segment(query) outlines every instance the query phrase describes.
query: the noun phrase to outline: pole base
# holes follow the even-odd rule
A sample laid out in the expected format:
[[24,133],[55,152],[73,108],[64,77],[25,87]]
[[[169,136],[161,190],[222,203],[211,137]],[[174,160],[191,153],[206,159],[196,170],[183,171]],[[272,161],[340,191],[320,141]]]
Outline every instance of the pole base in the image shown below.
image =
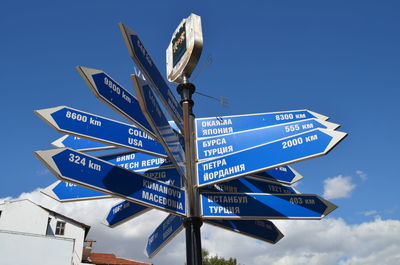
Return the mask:
[[185,227],[186,239],[186,251],[187,265],[203,265],[202,258],[201,237],[200,228],[203,223],[200,217],[188,217],[190,218],[185,218],[184,223]]

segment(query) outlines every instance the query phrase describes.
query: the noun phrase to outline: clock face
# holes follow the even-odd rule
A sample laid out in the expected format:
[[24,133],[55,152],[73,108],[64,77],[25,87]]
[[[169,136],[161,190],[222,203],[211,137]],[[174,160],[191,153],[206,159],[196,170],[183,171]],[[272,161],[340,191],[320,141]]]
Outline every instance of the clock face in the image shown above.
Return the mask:
[[176,34],[172,41],[172,47],[173,63],[173,67],[177,66],[176,65],[185,53],[187,49],[186,39],[187,41],[186,32],[186,24],[185,22]]
[[189,78],[197,64],[200,57],[203,44],[201,25],[201,18],[195,14],[191,14],[188,18],[183,19],[173,34],[169,45],[166,51],[167,71],[167,76],[169,81],[179,83],[183,82],[184,77]]

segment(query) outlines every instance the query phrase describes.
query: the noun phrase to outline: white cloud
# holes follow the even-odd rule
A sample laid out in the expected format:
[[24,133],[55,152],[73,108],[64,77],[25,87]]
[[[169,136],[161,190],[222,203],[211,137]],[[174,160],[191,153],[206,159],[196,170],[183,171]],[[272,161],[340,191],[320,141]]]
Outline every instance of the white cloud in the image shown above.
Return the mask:
[[367,174],[360,170],[357,170],[356,173],[360,178],[362,181],[368,180],[367,179]]
[[[235,257],[239,263],[249,265],[262,265],[266,264],[277,265],[372,265],[387,265],[400,264],[400,220],[384,220],[377,218],[369,222],[353,225],[348,224],[342,219],[325,218],[319,221],[312,220],[304,221],[290,220],[286,221],[280,220],[273,221],[285,236],[281,241],[274,245],[268,244],[242,235],[204,224],[202,228],[202,245],[212,254],[228,258]],[[28,198],[37,203],[69,216],[92,226],[88,238],[96,240],[95,251],[113,253],[121,257],[150,262],[154,264],[177,265],[183,265],[185,261],[185,238],[183,231],[157,254],[155,258],[150,260],[145,257],[143,250],[147,242],[147,238],[165,217],[165,213],[155,210],[149,212],[118,227],[111,229],[100,223],[108,210],[117,200],[111,199],[61,204],[41,194],[37,191],[22,194],[19,198]]]
[[351,177],[339,175],[340,176],[325,179],[324,182],[324,192],[323,197],[327,199],[332,199],[349,197],[351,193],[351,192],[356,186],[356,185],[352,183],[352,179]]
[[361,213],[365,216],[377,215],[379,213],[375,210],[370,210],[368,211],[363,212]]

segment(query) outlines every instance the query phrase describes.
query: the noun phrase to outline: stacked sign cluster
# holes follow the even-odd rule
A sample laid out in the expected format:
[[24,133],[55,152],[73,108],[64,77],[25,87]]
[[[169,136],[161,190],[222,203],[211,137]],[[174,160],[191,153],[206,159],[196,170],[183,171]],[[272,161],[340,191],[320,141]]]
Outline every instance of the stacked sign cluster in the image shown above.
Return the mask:
[[[84,67],[76,67],[79,73],[96,96],[126,118],[130,123],[124,123],[65,106],[37,110],[36,113],[58,131],[67,134],[52,143],[58,148],[34,152],[59,180],[45,189],[44,193],[62,202],[117,197],[124,200],[111,208],[105,219],[106,226],[114,227],[154,208],[171,213],[149,238],[146,250],[147,256],[152,257],[183,228],[183,221],[187,214],[185,159],[183,137],[180,133],[183,127],[182,109],[136,33],[120,23],[120,28],[132,58],[147,80],[132,76],[137,98],[103,71]],[[327,117],[308,110],[278,112],[196,119],[196,153],[197,189],[200,193],[202,220],[206,223],[256,238],[271,243],[277,242],[284,236],[269,219],[320,219],[335,209],[335,205],[314,194],[301,194],[290,185],[302,178],[289,164],[326,154],[347,134],[335,130],[339,125],[327,121]],[[91,156],[88,151],[123,148],[129,151],[99,157]],[[174,121],[169,123],[159,104],[158,98]]]

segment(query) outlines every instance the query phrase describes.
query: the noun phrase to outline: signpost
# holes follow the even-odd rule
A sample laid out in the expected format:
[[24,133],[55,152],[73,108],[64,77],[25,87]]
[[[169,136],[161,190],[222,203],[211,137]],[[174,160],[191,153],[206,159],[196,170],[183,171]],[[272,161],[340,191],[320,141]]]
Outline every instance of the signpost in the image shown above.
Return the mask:
[[127,124],[116,121],[92,114],[64,106],[57,107],[39,110],[35,111],[36,114],[58,131],[69,134],[108,144],[131,149],[140,152],[162,157],[167,157],[163,147],[149,135],[138,128]]
[[[198,179],[199,187],[217,182],[225,181],[231,179],[274,168],[303,160],[312,158],[326,154],[348,134],[336,131],[331,131],[323,129],[316,129],[314,130],[262,145],[256,147],[203,162],[199,162],[197,165]],[[261,157],[264,159],[259,159]]]
[[118,203],[111,208],[104,219],[103,222],[106,226],[113,228],[126,222],[147,212],[152,209],[151,208],[129,201],[125,200],[119,203]]
[[155,90],[162,102],[164,106],[167,110],[177,125],[182,131],[183,128],[183,114],[182,109],[172,92],[164,80],[158,69],[151,58],[148,52],[145,48],[142,42],[137,34],[128,28],[122,23],[118,23],[131,57],[139,68],[146,79]]
[[289,166],[281,166],[279,167],[251,174],[250,176],[263,179],[264,180],[273,181],[290,185],[302,179],[304,177],[301,175],[291,167]]
[[40,191],[44,194],[58,201],[63,202],[79,201],[97,199],[108,198],[112,197],[110,195],[100,192],[88,189],[77,185],[62,181],[59,180],[42,190]]
[[329,117],[307,110],[295,110],[293,111],[288,111],[264,113],[241,115],[226,116],[203,118],[196,119],[196,138],[199,138],[215,136],[260,128],[302,120],[315,118],[321,120],[327,120]]
[[149,134],[154,136],[154,135],[147,121],[140,110],[140,108],[136,98],[127,90],[120,85],[104,72],[100,70],[79,66],[76,68],[95,96],[110,106],[130,121]]
[[284,236],[278,228],[271,222],[267,220],[227,220],[219,219],[221,220],[206,219],[205,222],[211,225],[215,226],[234,232],[254,238],[268,243],[274,244],[281,240]]
[[186,212],[185,199],[185,191],[177,187],[152,179],[141,174],[130,171],[86,154],[66,148],[41,151],[36,151],[35,154],[46,166],[56,176],[61,180],[82,186],[120,198],[176,214],[185,216]]
[[138,171],[138,173],[141,173],[148,177],[158,180],[177,187],[183,187],[183,182],[181,177],[176,167],[172,167],[170,168],[161,168],[151,169],[144,171]]
[[245,219],[249,220],[268,219],[321,219],[338,207],[316,195],[304,194],[283,194],[249,193],[226,193],[201,193],[202,214],[204,218],[214,219]]
[[162,168],[169,167],[173,167],[172,162],[167,158],[156,157],[142,153],[140,153],[129,151],[131,152],[126,152],[101,156],[99,158],[124,168],[135,171],[142,171],[150,169]]
[[178,216],[170,214],[156,229],[151,235],[148,240],[146,248],[145,253],[147,257],[151,258],[155,255],[170,241],[182,230],[184,226],[182,218]]
[[136,92],[139,100],[140,106],[144,114],[147,118],[153,130],[156,134],[160,140],[162,144],[177,168],[182,177],[185,178],[185,153],[180,141],[178,134],[173,130],[168,121],[164,115],[153,93],[148,84],[147,84],[141,79],[134,75],[131,76],[133,81]]
[[309,120],[302,120],[290,123],[267,127],[219,136],[205,138],[197,140],[197,160],[203,160],[213,158],[250,148],[270,142],[319,128],[331,130],[336,129],[339,125],[316,119],[311,119]]
[[[309,110],[298,110],[203,118],[194,119],[192,96],[196,88],[188,80],[200,57],[202,46],[201,18],[193,13],[180,23],[172,36],[167,52],[167,74],[170,81],[179,83],[176,91],[182,96],[179,104],[136,33],[120,22],[119,26],[132,58],[139,68],[146,80],[131,75],[138,99],[103,71],[79,66],[78,71],[96,96],[132,122],[135,126],[63,106],[35,111],[36,113],[58,131],[72,135],[63,137],[53,142],[58,149],[36,151],[35,154],[59,180],[42,192],[60,201],[73,201],[117,197],[124,200],[111,208],[104,221],[107,226],[114,227],[154,208],[167,212],[169,216],[161,223],[149,238],[145,252],[151,258],[185,227],[186,239],[186,265],[202,265],[200,228],[203,222],[274,244],[284,236],[275,225],[266,219],[321,219],[335,209],[335,205],[314,194],[301,194],[290,185],[304,177],[287,165],[326,154],[348,134],[334,130],[340,125],[327,122],[328,117]],[[79,151],[94,151],[123,147],[132,151],[95,157]],[[169,123],[154,94],[153,89],[174,121]]]
[[299,194],[299,192],[292,187],[277,183],[273,182],[266,181],[255,178],[249,177],[243,177],[241,178],[235,179],[228,181],[211,185],[205,186],[200,189],[201,192],[224,192],[247,193],[259,193],[282,194]]
[[58,148],[67,147],[77,150],[82,151],[94,151],[111,149],[118,148],[115,146],[113,146],[85,139],[86,138],[81,138],[76,136],[64,135],[51,143],[53,146]]

